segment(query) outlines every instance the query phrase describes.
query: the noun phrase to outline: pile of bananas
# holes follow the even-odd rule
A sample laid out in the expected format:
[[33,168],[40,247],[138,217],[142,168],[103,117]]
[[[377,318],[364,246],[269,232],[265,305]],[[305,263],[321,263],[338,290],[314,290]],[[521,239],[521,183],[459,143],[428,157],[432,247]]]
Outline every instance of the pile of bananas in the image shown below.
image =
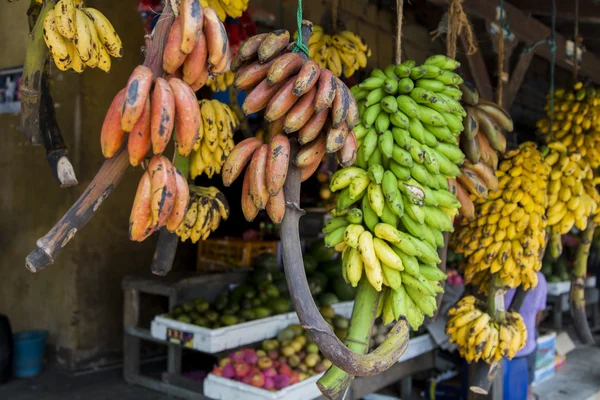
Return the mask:
[[360,68],[365,68],[367,64],[367,57],[371,57],[371,51],[359,35],[349,30],[345,30],[333,35],[329,35],[324,32],[322,27],[315,25],[308,44],[310,58],[318,62],[321,68],[328,68],[337,78],[343,74],[347,79],[351,76]]
[[520,145],[518,149],[507,152],[506,159],[501,162],[496,174],[499,179],[498,190],[488,194],[488,199],[476,199],[476,217],[453,235],[456,251],[465,255],[463,264],[465,283],[479,286],[480,292],[486,292],[491,273],[498,273],[506,286],[514,288],[522,284],[525,290],[533,288],[537,285],[537,272],[541,267],[539,252],[545,247],[546,209],[548,204],[547,187],[551,168],[545,163],[542,155],[531,141]]
[[163,68],[165,73],[181,79],[189,85],[193,91],[197,91],[205,85],[210,77],[222,74],[226,71],[230,59],[229,50],[229,42],[226,30],[215,9],[206,6],[202,7],[199,0],[181,0],[179,14],[172,24],[164,50],[163,61]]
[[[572,90],[558,89],[553,93],[554,101],[553,137],[550,139],[562,142],[570,153],[579,153],[586,162],[590,164],[592,168],[598,168],[600,164],[600,112],[599,108],[600,102],[600,96],[593,86],[584,87],[583,82],[578,82],[573,86]],[[537,122],[537,127],[543,134],[550,134],[550,118],[546,117]],[[551,105],[547,104],[546,109],[549,114]]]
[[[597,204],[584,186],[584,181],[593,181],[593,171],[589,164],[585,161],[579,153],[569,154],[565,145],[561,142],[552,142],[547,145],[551,149],[544,162],[552,168],[550,175],[550,181],[548,185],[548,200],[547,221],[553,234],[563,235],[569,232],[574,226],[583,231],[587,226],[588,218],[596,212]],[[596,191],[592,185],[591,190]]]
[[433,315],[436,309],[435,294],[443,289],[436,283],[446,276],[438,270],[436,264],[440,262],[436,248],[444,246],[443,232],[453,231],[453,218],[458,212],[459,202],[449,190],[448,177],[457,177],[464,156],[458,147],[458,136],[463,128],[462,117],[465,113],[459,102],[461,94],[458,86],[463,80],[451,71],[459,66],[458,62],[445,56],[431,56],[422,67],[410,60],[398,65],[391,65],[383,70],[375,69],[369,78],[352,88],[360,111],[361,122],[354,128],[359,145],[355,166],[340,169],[332,176],[330,187],[332,192],[341,191],[337,197],[334,217],[324,228],[326,246],[333,247],[342,252],[344,276],[350,284],[355,285],[363,274],[377,291],[385,290],[382,313],[386,322],[405,315],[414,330],[422,324],[425,315]]
[[235,73],[231,71],[227,71],[222,74],[214,76],[209,79],[207,83],[210,88],[213,92],[220,92],[227,91],[228,87],[232,85],[234,81],[235,77]]
[[129,235],[131,240],[142,241],[161,228],[166,227],[170,232],[174,232],[181,224],[187,211],[190,195],[186,178],[175,168],[167,158],[161,155],[155,155],[151,160],[139,183],[130,216],[129,227]]
[[488,313],[482,310],[486,304],[469,295],[464,297],[451,308],[448,313],[451,317],[448,321],[446,327],[446,333],[450,335],[450,342],[457,345],[460,355],[469,363],[481,361],[491,364],[505,358],[511,359],[525,346],[527,339],[527,329],[520,314],[515,312],[506,312],[503,319],[498,318],[492,319]]
[[209,7],[215,10],[217,14],[221,21],[225,21],[228,15],[233,18],[237,18],[241,17],[243,12],[248,8],[248,0],[200,0],[203,7]]
[[[265,110],[265,118],[270,124],[269,128],[270,144],[263,144],[260,138],[249,138],[238,144],[230,153],[223,168],[223,184],[228,187],[239,175],[248,163],[242,193],[242,208],[246,219],[251,222],[260,210],[265,209],[273,222],[280,223],[285,211],[285,198],[281,189],[286,178],[289,162],[293,161],[301,170],[301,180],[306,180],[315,172],[326,153],[335,153],[341,165],[348,166],[354,162],[357,145],[356,136],[352,130],[358,121],[359,117],[357,104],[347,86],[326,69],[321,68],[314,60],[309,60],[302,54],[291,51],[289,31],[279,30],[250,37],[240,48],[232,64],[232,70],[237,71],[233,86],[237,89],[252,89],[245,99],[242,110],[246,115]],[[286,135],[295,134],[302,146],[294,159],[290,160],[290,147],[288,139]]]
[[216,187],[206,187],[190,186],[191,196],[189,207],[184,215],[183,221],[175,231],[184,243],[189,237],[194,244],[199,240],[206,240],[210,234],[217,229],[222,219],[227,220],[229,216],[229,205],[224,195]]
[[56,66],[61,70],[65,71],[71,69],[79,73],[83,72],[86,66],[92,68],[97,67],[106,72],[111,71],[111,57],[121,58],[123,54],[122,42],[108,19],[99,11],[93,8],[83,7],[81,1],[71,0],[60,0],[54,5],[51,1],[46,7],[50,8],[43,21],[43,37]]
[[495,103],[481,99],[476,89],[468,81],[459,85],[463,95],[462,99],[467,115],[463,121],[464,129],[460,138],[460,145],[468,161],[461,169],[461,176],[456,184],[456,194],[462,205],[460,212],[462,217],[468,221],[476,217],[472,198],[485,199],[490,191],[497,191],[498,183],[494,173],[498,166],[498,152],[502,154],[506,151],[506,140],[503,131],[511,132],[513,128],[513,122],[507,111]]
[[220,174],[222,166],[226,158],[234,147],[233,135],[236,129],[239,125],[239,121],[234,113],[229,106],[216,100],[208,100],[204,99],[199,102],[202,122],[201,121],[203,134],[195,143],[190,158],[190,176],[192,179],[200,175],[204,172],[211,179],[214,173]]

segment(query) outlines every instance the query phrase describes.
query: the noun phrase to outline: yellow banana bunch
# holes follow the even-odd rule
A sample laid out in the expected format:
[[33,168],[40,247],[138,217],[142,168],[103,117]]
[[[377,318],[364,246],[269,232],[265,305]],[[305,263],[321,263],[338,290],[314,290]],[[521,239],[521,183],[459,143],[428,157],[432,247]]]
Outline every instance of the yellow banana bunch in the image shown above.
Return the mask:
[[228,15],[233,18],[237,18],[241,17],[243,12],[248,8],[248,0],[201,0],[202,7],[209,7],[213,9],[217,14],[220,20],[224,22]]
[[475,217],[468,225],[461,227],[453,239],[455,250],[465,256],[462,266],[466,283],[478,286],[480,292],[486,292],[491,273],[498,273],[508,287],[514,288],[522,284],[526,290],[537,285],[537,272],[542,267],[537,253],[545,247],[546,211],[548,203],[547,187],[551,167],[545,163],[542,155],[533,142],[526,142],[508,153],[496,172],[498,179],[498,190],[489,193],[488,199],[475,199]]
[[215,75],[210,78],[207,83],[211,90],[214,92],[226,91],[228,87],[232,85],[235,78],[235,73],[231,71],[227,71],[220,75]]
[[44,39],[56,66],[61,70],[65,71],[71,69],[79,73],[83,72],[86,66],[92,68],[97,67],[106,72],[111,70],[111,57],[121,58],[123,54],[122,42],[108,19],[99,11],[93,8],[83,7],[81,1],[71,0],[59,0],[53,9],[49,11],[44,20]]
[[308,45],[310,58],[318,62],[321,68],[328,68],[336,76],[343,76],[347,78],[351,76],[360,68],[365,68],[367,64],[367,58],[371,56],[371,51],[358,34],[348,30],[341,31],[333,35],[326,34],[321,26],[314,25],[312,34]]
[[239,125],[239,120],[229,106],[216,100],[210,100],[204,99],[199,101],[202,120],[201,129],[203,133],[196,142],[190,157],[190,175],[192,179],[200,175],[204,172],[210,179],[215,173],[220,174],[223,163],[235,145],[233,139],[233,135],[236,129]]
[[[343,278],[353,287],[365,278],[375,289],[383,294],[381,313],[385,324],[405,315],[412,329],[417,329],[423,323],[425,315],[432,316],[437,308],[436,295],[444,290],[439,282],[447,277],[437,266],[440,260],[436,249],[444,246],[444,232],[454,231],[453,219],[458,213],[460,202],[452,192],[449,179],[460,174],[458,165],[464,161],[464,155],[458,147],[457,137],[464,127],[460,119],[465,112],[459,102],[442,92],[452,88],[460,95],[458,88],[463,79],[452,71],[460,65],[457,61],[442,55],[429,57],[422,66],[412,60],[373,71],[370,77],[350,89],[357,102],[358,118],[347,139],[356,140],[358,147],[347,164],[333,174],[330,183],[330,192],[337,192],[336,204],[331,213],[334,217],[323,228],[325,245],[342,253]],[[335,137],[328,132],[323,144],[326,152],[332,153],[337,150]]]
[[580,153],[569,153],[566,146],[561,142],[557,141],[549,144],[550,151],[545,159],[545,163],[552,167],[548,189],[548,199],[547,222],[551,229],[552,234],[562,235],[568,233],[574,226],[583,231],[587,226],[588,218],[596,212],[597,203],[594,199],[598,193],[592,184],[585,188],[584,181],[592,181],[593,177],[592,168]]
[[[594,168],[598,168],[600,164],[600,95],[593,86],[584,87],[583,83],[578,81],[570,91],[563,89],[557,89],[554,93],[554,108],[553,139],[564,144],[567,149],[568,153],[578,153]],[[537,128],[544,134],[550,134],[550,118],[546,117],[537,122]],[[549,103],[545,109],[549,113]]]
[[206,240],[210,234],[217,229],[222,219],[227,220],[229,216],[229,205],[224,195],[216,187],[199,187],[190,185],[190,204],[186,212],[184,220],[175,231],[183,242],[190,238],[193,244],[200,240]]
[[504,320],[493,319],[484,311],[485,303],[470,295],[464,297],[451,307],[448,313],[450,317],[446,326],[446,333],[450,335],[449,341],[456,344],[460,354],[469,363],[483,361],[489,364],[496,362],[505,357],[511,359],[525,346],[527,338],[527,329],[520,314],[513,312],[506,312]]

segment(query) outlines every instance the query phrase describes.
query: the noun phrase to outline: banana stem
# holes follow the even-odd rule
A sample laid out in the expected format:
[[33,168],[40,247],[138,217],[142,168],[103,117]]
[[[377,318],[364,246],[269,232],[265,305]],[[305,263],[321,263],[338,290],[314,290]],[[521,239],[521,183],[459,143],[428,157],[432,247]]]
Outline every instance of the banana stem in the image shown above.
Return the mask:
[[54,3],[50,1],[45,1],[35,23],[33,28],[30,33],[22,78],[19,88],[21,99],[20,122],[20,129],[31,144],[38,146],[43,144],[40,128],[40,115],[42,84],[42,76],[44,72],[44,67],[48,54],[48,50],[44,41],[43,34],[43,23],[47,13],[53,9]]
[[[358,354],[367,354],[369,345],[370,334],[374,321],[379,298],[379,294],[371,285],[364,275],[359,283],[358,291],[355,300],[349,328],[344,343],[348,348]],[[350,375],[334,365],[325,374],[317,383],[317,385],[323,394],[329,398],[339,398],[352,383],[354,377]]]
[[[382,344],[370,354],[364,355],[359,355],[350,350],[339,340],[320,314],[309,289],[303,265],[302,254],[298,225],[299,219],[305,212],[299,208],[301,170],[291,163],[284,187],[286,203],[286,211],[281,226],[281,233],[285,274],[291,298],[301,323],[314,340],[325,357],[341,369],[355,376],[373,376],[385,371],[395,363],[405,351],[408,345],[409,333],[407,322],[403,317],[396,323]],[[297,142],[292,142],[290,157],[294,158],[298,148]]]
[[587,270],[587,263],[592,240],[594,235],[595,227],[594,221],[590,218],[587,227],[583,232],[581,236],[581,241],[577,251],[571,284],[570,295],[570,310],[579,339],[585,344],[590,344],[595,343],[588,324],[585,306],[585,281]]
[[[121,148],[114,157],[106,160],[90,184],[79,198],[67,212],[47,234],[36,242],[37,247],[26,257],[26,268],[31,272],[37,272],[52,264],[59,253],[90,220],[103,202],[114,190],[119,183],[129,164],[129,158],[126,148],[126,139]],[[146,40],[147,49],[144,64],[152,70],[155,76],[163,75],[162,62],[164,48],[173,19],[173,14],[169,3],[167,3],[162,15],[155,28],[152,35],[148,36]],[[37,22],[36,27],[43,21],[43,9]],[[41,84],[41,70],[39,78]],[[49,3],[45,1],[44,6]]]

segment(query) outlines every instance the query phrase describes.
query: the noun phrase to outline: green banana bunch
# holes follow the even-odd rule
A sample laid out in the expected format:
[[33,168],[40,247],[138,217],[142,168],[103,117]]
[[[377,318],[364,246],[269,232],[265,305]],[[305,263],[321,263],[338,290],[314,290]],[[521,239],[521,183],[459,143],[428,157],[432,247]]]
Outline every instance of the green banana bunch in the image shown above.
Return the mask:
[[367,79],[350,89],[358,104],[361,121],[353,128],[359,145],[354,165],[337,171],[332,177],[330,187],[332,192],[338,192],[333,218],[324,227],[326,246],[334,248],[342,253],[343,277],[349,285],[356,286],[364,273],[373,288],[384,293],[378,309],[386,324],[404,316],[414,330],[419,328],[425,317],[433,315],[437,308],[435,296],[443,290],[439,282],[447,277],[437,266],[440,261],[436,248],[445,246],[443,232],[453,232],[453,220],[461,204],[450,190],[448,179],[460,175],[459,166],[465,158],[458,146],[458,136],[463,128],[462,119],[466,114],[460,103],[462,93],[459,88],[463,78],[453,72],[460,63],[445,56],[437,55],[430,58],[421,66],[410,60],[398,65],[390,65],[384,69],[374,69]]

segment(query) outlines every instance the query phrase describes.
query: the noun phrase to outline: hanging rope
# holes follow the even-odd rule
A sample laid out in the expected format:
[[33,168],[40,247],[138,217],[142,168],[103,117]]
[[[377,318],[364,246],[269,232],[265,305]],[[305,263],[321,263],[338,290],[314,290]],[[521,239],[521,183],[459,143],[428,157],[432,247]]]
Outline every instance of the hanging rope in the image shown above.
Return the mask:
[[303,43],[302,26],[303,13],[302,12],[302,0],[298,0],[297,13],[297,28],[298,34],[295,45],[294,49],[292,51],[296,53],[300,51],[304,52],[309,57],[309,50],[307,46]]
[[573,58],[573,83],[577,83],[578,69],[578,52],[579,38],[578,40],[579,34],[579,0],[575,0],[575,17],[574,34],[574,38],[573,43],[574,41]]
[[446,34],[447,44],[447,55],[452,58],[456,58],[456,54],[457,40],[464,27],[467,41],[467,54],[469,55],[473,54],[477,51],[477,47],[475,46],[473,32],[467,16],[463,9],[462,4],[463,0],[451,0],[451,1],[448,13],[448,25]]
[[556,44],[555,40],[556,26],[556,0],[552,0],[552,9],[551,32],[550,44],[551,56],[550,83],[550,121],[549,142],[552,140],[553,136],[554,106],[554,79],[556,59]]
[[500,0],[500,25],[498,35],[498,45],[497,52],[498,50],[497,81],[497,96],[496,100],[497,104],[502,105],[503,89],[504,81],[503,83],[504,60],[505,56],[504,45],[504,13],[503,0]]
[[396,0],[397,10],[397,26],[396,39],[395,60],[395,64],[399,64],[402,62],[401,51],[402,32],[403,14],[403,0]]

